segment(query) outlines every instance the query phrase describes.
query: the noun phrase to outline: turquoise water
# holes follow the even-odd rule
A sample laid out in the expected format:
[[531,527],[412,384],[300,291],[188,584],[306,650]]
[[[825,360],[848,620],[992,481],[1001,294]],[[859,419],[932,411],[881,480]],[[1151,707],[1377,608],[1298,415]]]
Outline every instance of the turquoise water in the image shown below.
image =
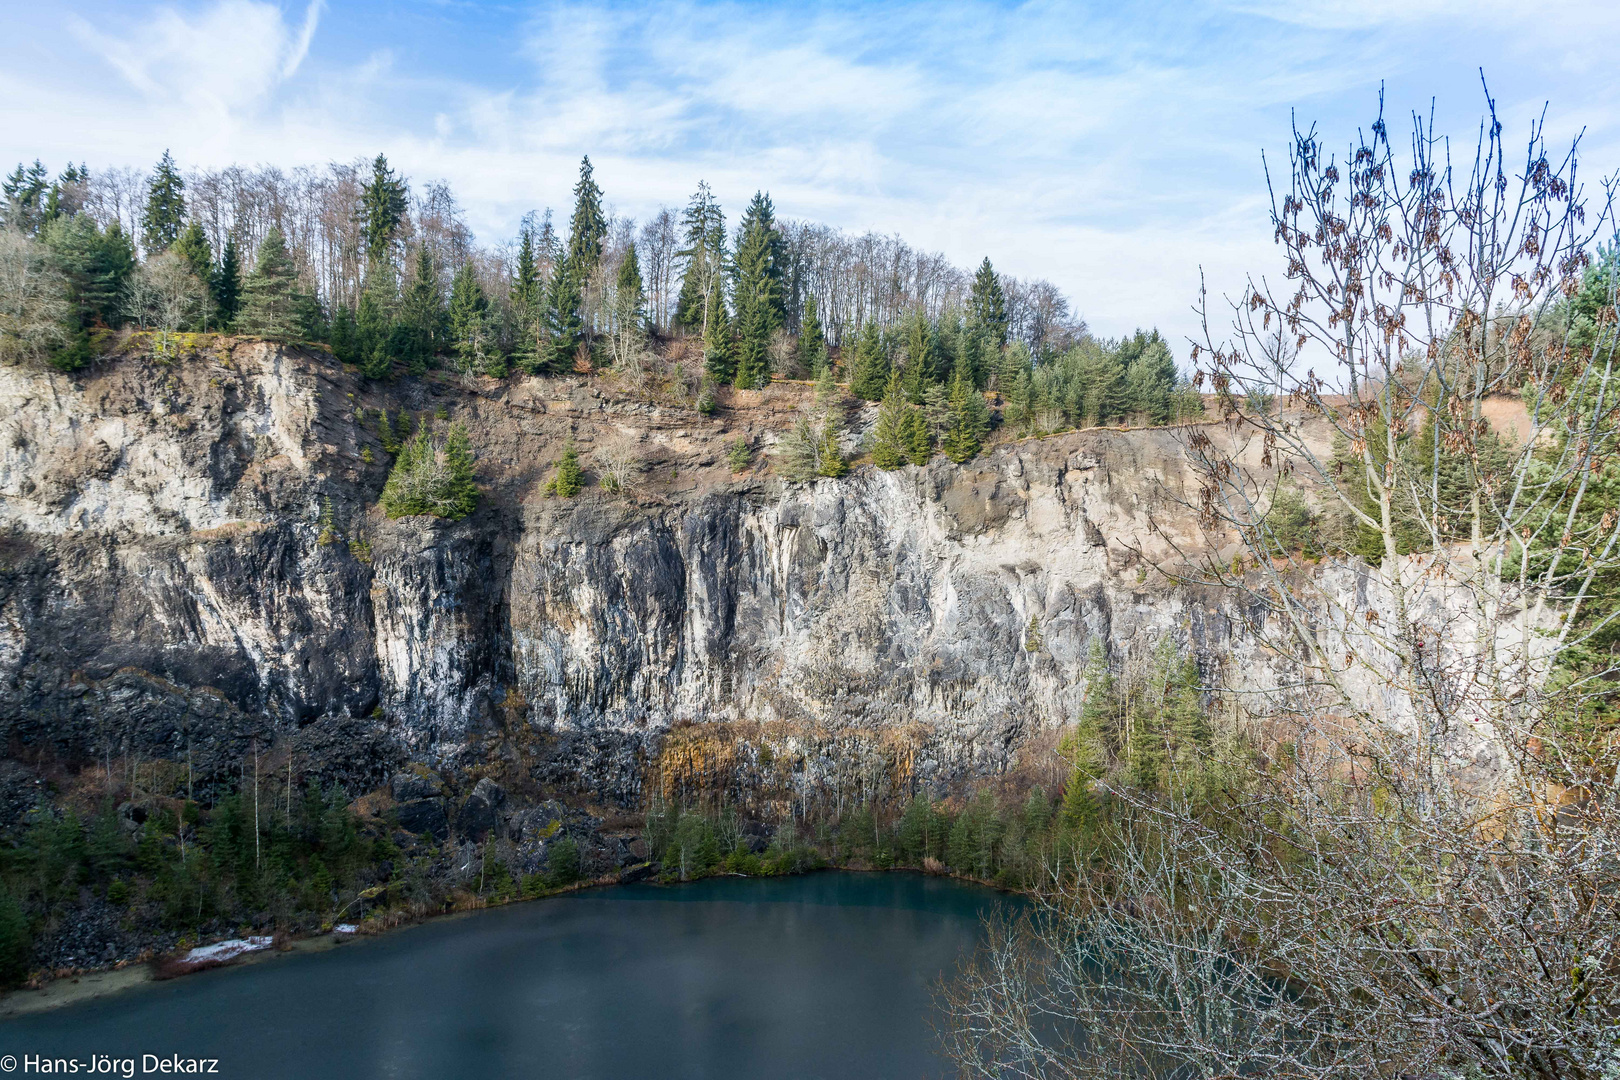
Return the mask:
[[639,885],[596,890],[442,920],[332,950],[208,972],[0,1024],[0,1053],[17,1056],[19,1076],[26,1054],[77,1059],[83,1076],[93,1054],[135,1059],[135,1075],[142,1075],[142,1054],[218,1059],[220,1077],[498,1077],[909,1078],[947,1075],[933,1032],[935,987],[979,939],[981,916],[1010,898],[983,888],[920,875],[827,873],[781,879],[714,879],[678,887]]

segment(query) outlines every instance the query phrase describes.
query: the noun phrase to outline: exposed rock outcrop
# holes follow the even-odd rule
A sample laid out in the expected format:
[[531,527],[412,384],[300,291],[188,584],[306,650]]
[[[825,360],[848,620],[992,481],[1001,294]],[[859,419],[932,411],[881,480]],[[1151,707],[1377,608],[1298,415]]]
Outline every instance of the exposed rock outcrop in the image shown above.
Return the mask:
[[[366,385],[324,356],[253,342],[226,343],[172,366],[125,356],[80,377],[0,367],[0,723],[13,749],[83,761],[131,755],[187,760],[199,776],[225,775],[254,746],[288,739],[313,773],[361,790],[383,784],[409,759],[455,769],[490,761],[608,800],[634,801],[650,778],[678,783],[683,770],[728,770],[777,787],[853,783],[847,765],[874,756],[910,777],[938,781],[1005,768],[1031,733],[1075,716],[1094,640],[1116,657],[1174,637],[1207,663],[1266,668],[1224,598],[1170,583],[1151,566],[1206,545],[1186,504],[1195,494],[1175,430],[1089,431],[998,447],[962,468],[945,462],[786,487],[759,468],[732,476],[723,449],[741,434],[767,446],[805,392],[789,385],[736,396],[717,418],[615,394],[609,384],[554,379],[468,385],[441,378]],[[448,416],[469,426],[486,499],[468,520],[386,519],[374,504],[388,469],[375,412]],[[569,435],[586,453],[611,441],[634,448],[642,470],[632,495],[545,499],[546,471]],[[435,835],[480,796],[451,811],[441,790],[400,791],[393,798]]]

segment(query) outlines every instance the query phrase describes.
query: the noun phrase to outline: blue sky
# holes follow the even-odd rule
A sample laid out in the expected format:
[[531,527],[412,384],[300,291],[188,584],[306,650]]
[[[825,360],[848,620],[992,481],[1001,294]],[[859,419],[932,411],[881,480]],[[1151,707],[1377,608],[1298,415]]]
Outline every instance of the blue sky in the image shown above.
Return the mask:
[[733,218],[755,188],[770,190],[780,214],[896,233],[969,266],[988,253],[1003,272],[1051,278],[1100,334],[1152,324],[1169,331],[1184,359],[1201,266],[1214,290],[1239,291],[1245,271],[1274,271],[1260,154],[1285,155],[1292,112],[1342,143],[1373,118],[1381,83],[1397,125],[1435,98],[1439,127],[1471,146],[1483,102],[1478,70],[1484,67],[1510,133],[1522,133],[1547,104],[1550,134],[1565,142],[1583,129],[1589,182],[1620,167],[1620,3],[1498,3],[1493,0],[1056,4],[484,4],[454,1],[97,3],[73,1],[10,11],[14,36],[0,80],[8,115],[0,131],[0,159],[148,166],[167,146],[184,165],[315,164],[384,152],[413,180],[448,179],[482,241],[502,241],[527,209],[566,206],[580,155],[588,152],[615,211],[638,217],[685,200],[701,178],[710,182]]

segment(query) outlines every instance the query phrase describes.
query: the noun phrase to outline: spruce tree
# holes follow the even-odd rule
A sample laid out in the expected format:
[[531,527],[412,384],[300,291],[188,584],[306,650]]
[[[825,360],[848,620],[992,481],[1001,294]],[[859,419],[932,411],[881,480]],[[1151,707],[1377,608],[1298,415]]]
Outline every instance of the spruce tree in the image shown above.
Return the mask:
[[1120,344],[1119,358],[1124,368],[1124,394],[1126,410],[1137,414],[1152,424],[1166,424],[1171,418],[1171,396],[1176,386],[1177,372],[1171,351],[1156,329],[1148,334],[1140,330]]
[[731,383],[737,374],[735,349],[730,322],[718,278],[716,278],[709,303],[708,327],[704,340],[705,371],[719,383]]
[[394,174],[385,155],[379,153],[372,163],[373,170],[371,178],[362,185],[360,212],[363,229],[363,241],[368,262],[391,261],[394,241],[407,208],[406,183]]
[[393,359],[390,349],[396,299],[391,267],[385,262],[373,261],[359,299],[354,319],[354,336],[353,353],[363,375],[370,379],[385,379],[391,375]]
[[207,284],[210,280],[213,261],[211,247],[199,222],[193,221],[182,232],[173,246],[173,250],[182,258],[198,281]]
[[924,311],[917,309],[907,323],[905,344],[906,356],[905,369],[909,377],[914,372],[917,380],[939,381],[944,373],[937,371],[940,352],[934,331]]
[[41,239],[66,280],[68,301],[73,309],[72,325],[78,329],[112,325],[118,317],[125,286],[135,267],[134,248],[115,221],[104,233],[89,215],[79,214],[59,218],[46,224],[41,230]]
[[572,498],[582,490],[584,481],[578,453],[571,436],[565,443],[564,449],[556,467],[556,472],[545,488],[547,494],[563,498]]
[[761,306],[756,303],[748,307],[740,319],[740,335],[736,347],[736,364],[735,385],[742,389],[753,389],[765,386],[770,380],[770,362],[768,348],[767,318]]
[[1003,289],[988,257],[985,257],[976,273],[971,290],[969,304],[970,320],[986,332],[989,343],[997,349],[1007,346],[1009,334],[1009,321]]
[[725,262],[725,230],[724,217],[706,182],[700,182],[699,189],[692,197],[682,217],[685,247],[677,254],[685,263],[675,316],[676,325],[690,332],[708,335],[709,302],[715,294],[715,287]]
[[838,478],[848,474],[848,465],[844,458],[840,442],[842,427],[836,408],[829,408],[825,414],[820,437],[817,448],[817,474],[824,477]]
[[459,369],[465,372],[493,373],[490,369],[499,365],[491,332],[488,300],[470,262],[463,264],[453,279],[448,314],[451,344],[459,360]]
[[4,205],[0,207],[0,225],[31,236],[37,233],[44,221],[45,202],[48,172],[37,158],[32,167],[26,169],[20,162],[13,172],[0,183],[0,195],[3,195]]
[[166,251],[178,238],[185,223],[186,207],[183,193],[184,182],[177,169],[170,153],[166,149],[148,184],[148,194],[143,221],[143,246],[148,257]]
[[447,317],[437,271],[427,247],[423,245],[417,249],[414,273],[401,298],[398,316],[398,325],[403,333],[402,357],[414,375],[425,371],[445,339]]
[[510,294],[510,305],[516,340],[515,359],[524,370],[534,373],[544,368],[544,309],[545,291],[541,281],[536,256],[533,230],[526,225],[521,234],[519,251]]
[[921,412],[913,406],[905,412],[902,431],[907,458],[914,465],[925,465],[930,461],[933,451],[933,440],[927,423]]
[[601,204],[602,192],[595,182],[589,157],[585,155],[581,162],[578,180],[573,190],[575,205],[570,222],[570,234],[568,250],[568,264],[582,287],[600,262],[607,225]]
[[474,477],[474,457],[466,430],[459,424],[452,427],[446,440],[441,444],[434,440],[429,430],[424,426],[401,447],[379,500],[390,518],[415,515],[432,515],[451,520],[464,518],[476,509],[479,493]]
[[861,329],[856,345],[853,369],[850,379],[850,392],[855,396],[868,401],[876,401],[882,398],[890,376],[889,363],[875,321],[868,320]]
[[272,226],[260,244],[256,267],[244,284],[242,305],[238,320],[240,333],[283,342],[297,340],[303,336],[307,318],[307,302],[297,288],[297,273],[279,227]]
[[585,332],[581,311],[582,306],[580,279],[566,256],[555,264],[547,290],[546,327],[549,338],[546,369],[554,373],[562,373],[571,371],[585,341]]
[[990,426],[989,412],[983,396],[973,385],[964,360],[959,359],[951,388],[949,402],[949,428],[943,441],[943,450],[952,461],[961,464],[971,459],[979,453]]
[[219,263],[210,274],[209,283],[219,323],[222,328],[230,328],[240,310],[243,285],[239,249],[234,237],[228,238]]
[[875,424],[872,460],[879,468],[892,470],[906,463],[908,456],[906,421],[912,409],[906,399],[899,373],[891,375]]
[[640,346],[648,330],[646,311],[646,294],[635,245],[632,241],[621,259],[614,285],[614,319],[615,359],[622,360],[628,358],[632,350]]
[[807,297],[797,345],[799,362],[813,379],[819,379],[822,371],[828,367],[828,352],[825,337],[818,315],[816,297],[812,294]]
[[757,191],[741,222],[734,261],[735,275],[733,294],[741,337],[738,368],[739,385],[756,386],[768,381],[770,340],[785,321],[782,284],[782,240],[774,220],[774,209],[768,196]]

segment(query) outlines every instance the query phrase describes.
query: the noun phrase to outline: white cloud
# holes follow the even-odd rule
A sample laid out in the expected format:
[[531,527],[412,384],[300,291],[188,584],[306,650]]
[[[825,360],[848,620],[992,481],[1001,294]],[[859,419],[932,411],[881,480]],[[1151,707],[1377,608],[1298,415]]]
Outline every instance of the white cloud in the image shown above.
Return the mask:
[[563,212],[580,154],[589,153],[612,203],[636,217],[683,199],[705,178],[734,212],[757,187],[771,191],[781,214],[897,233],[969,266],[988,253],[1005,272],[1053,278],[1102,333],[1158,323],[1177,341],[1190,332],[1200,265],[1215,290],[1238,291],[1245,271],[1272,268],[1259,151],[1285,149],[1291,107],[1340,143],[1372,118],[1380,84],[1387,84],[1392,123],[1439,96],[1442,126],[1469,140],[1482,103],[1476,69],[1485,67],[1513,131],[1552,99],[1553,131],[1564,138],[1584,124],[1590,176],[1620,165],[1620,76],[1608,62],[1620,20],[1608,6],[1571,4],[1534,12],[1496,0],[1336,0],[1315,4],[1261,0],[1130,5],[1033,2],[1014,7],[975,2],[780,9],[749,4],[542,5],[529,21],[404,4],[289,10],[250,0],[196,0],[197,6],[72,19],[69,49],[41,22],[37,49],[0,77],[17,120],[0,133],[0,154],[146,165],[167,145],[186,163],[316,164],[384,151],[413,178],[450,180],[480,234],[493,241],[509,235],[523,211],[550,203]]

